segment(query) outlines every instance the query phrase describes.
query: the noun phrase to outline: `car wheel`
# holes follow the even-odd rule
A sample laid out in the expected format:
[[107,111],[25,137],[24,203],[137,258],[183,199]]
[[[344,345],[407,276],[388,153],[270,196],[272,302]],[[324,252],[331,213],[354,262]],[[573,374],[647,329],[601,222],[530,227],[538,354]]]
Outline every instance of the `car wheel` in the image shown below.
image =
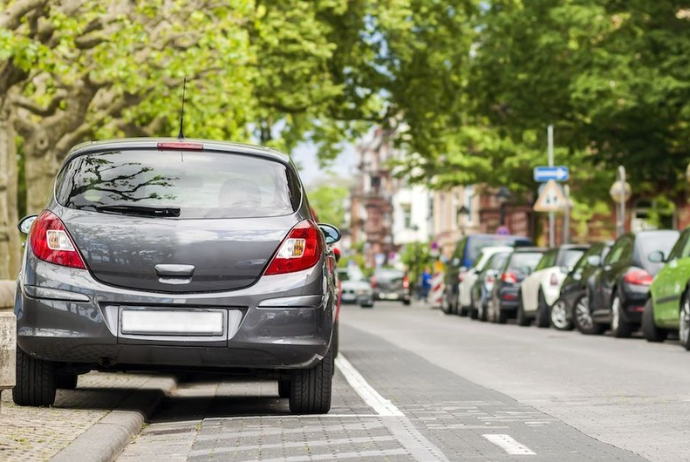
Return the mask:
[[325,414],[330,410],[332,394],[332,383],[334,362],[332,349],[329,350],[320,363],[313,368],[300,371],[294,375],[290,383],[289,405],[290,411],[294,414]]
[[278,383],[278,393],[280,398],[289,398],[290,394],[291,384],[290,380],[279,380]]
[[603,325],[594,323],[591,315],[588,296],[584,295],[574,303],[574,312],[573,321],[577,330],[584,335],[600,335],[604,332],[605,328]]
[[[411,304],[411,300],[409,299],[403,299],[403,302],[402,302],[404,306],[409,306]],[[369,307],[373,308],[373,304]]]
[[59,389],[73,390],[77,388],[78,380],[78,374],[71,374],[57,373],[55,380],[56,388]]
[[542,291],[540,290],[538,294],[538,305],[536,319],[536,323],[537,327],[542,328],[546,328],[550,327],[549,307],[546,301]]
[[531,325],[530,318],[527,318],[524,312],[524,307],[522,299],[522,294],[520,290],[518,293],[518,305],[516,318],[516,322],[518,326],[526,327]]
[[441,308],[442,312],[448,315],[453,314],[452,311],[452,306],[449,300],[448,295],[447,293],[444,293],[442,298],[441,301]]
[[477,310],[472,307],[472,305],[469,305],[471,306],[467,308],[469,315],[470,318],[474,320],[478,319],[478,314]]
[[648,342],[662,342],[667,339],[668,331],[657,327],[654,320],[654,308],[651,296],[645,304],[645,305],[642,317],[642,331],[643,335]]
[[687,290],[684,295],[679,317],[679,337],[680,343],[686,350],[690,351],[690,294]]
[[16,349],[16,384],[13,390],[13,400],[17,405],[24,406],[50,406],[54,404],[56,392],[56,377],[54,364],[49,362],[34,358],[25,353],[19,348]]
[[486,304],[482,301],[479,305],[478,318],[481,322],[487,322],[487,313],[488,309]]
[[559,298],[550,309],[550,320],[551,324],[555,329],[563,331],[573,330],[573,324],[569,318],[568,320],[566,303],[563,299]]
[[333,352],[333,358],[337,358],[339,351],[339,322],[337,319],[334,324],[333,329],[331,343],[331,348]]
[[622,314],[623,308],[622,301],[618,294],[615,294],[613,299],[611,308],[612,310],[612,318],[611,327],[614,337],[619,338],[626,338],[630,337],[632,330],[631,325],[624,319]]
[[506,324],[507,322],[507,313],[504,311],[500,309],[500,305],[499,305],[496,311],[496,315],[497,323],[500,324]]

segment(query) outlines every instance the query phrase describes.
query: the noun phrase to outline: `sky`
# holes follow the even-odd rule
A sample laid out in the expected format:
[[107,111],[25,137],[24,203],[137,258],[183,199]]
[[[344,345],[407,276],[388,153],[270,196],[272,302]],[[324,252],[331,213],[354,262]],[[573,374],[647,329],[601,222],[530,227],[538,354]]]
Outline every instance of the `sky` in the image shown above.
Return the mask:
[[316,146],[310,143],[302,143],[292,152],[292,158],[297,164],[302,181],[308,189],[311,185],[332,175],[334,175],[339,178],[349,178],[355,175],[355,166],[356,158],[355,147],[350,144],[344,145],[343,150],[336,160],[328,167],[324,169],[319,168],[317,157],[317,150]]

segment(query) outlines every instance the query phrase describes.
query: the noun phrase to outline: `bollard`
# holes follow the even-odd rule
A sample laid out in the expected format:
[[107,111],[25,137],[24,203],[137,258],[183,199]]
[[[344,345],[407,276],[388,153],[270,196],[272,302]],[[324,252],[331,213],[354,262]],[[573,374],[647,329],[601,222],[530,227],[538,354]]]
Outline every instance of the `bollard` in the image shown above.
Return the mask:
[[12,281],[0,281],[0,395],[4,389],[10,389],[15,386],[16,374],[16,318],[13,310],[14,300],[14,293],[15,283]]

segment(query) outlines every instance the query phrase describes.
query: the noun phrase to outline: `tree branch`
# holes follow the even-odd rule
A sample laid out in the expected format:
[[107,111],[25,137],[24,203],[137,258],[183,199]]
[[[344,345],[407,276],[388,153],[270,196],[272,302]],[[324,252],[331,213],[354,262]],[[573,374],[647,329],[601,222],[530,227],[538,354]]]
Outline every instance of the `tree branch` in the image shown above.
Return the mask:
[[0,29],[5,28],[3,29],[16,30],[21,24],[21,19],[31,11],[42,7],[49,2],[46,0],[21,0],[14,3],[8,8],[0,14]]
[[61,103],[66,97],[66,92],[60,90],[51,101],[49,105],[45,107],[42,107],[34,102],[20,95],[16,95],[13,99],[12,102],[17,106],[27,110],[36,115],[44,117],[54,115]]

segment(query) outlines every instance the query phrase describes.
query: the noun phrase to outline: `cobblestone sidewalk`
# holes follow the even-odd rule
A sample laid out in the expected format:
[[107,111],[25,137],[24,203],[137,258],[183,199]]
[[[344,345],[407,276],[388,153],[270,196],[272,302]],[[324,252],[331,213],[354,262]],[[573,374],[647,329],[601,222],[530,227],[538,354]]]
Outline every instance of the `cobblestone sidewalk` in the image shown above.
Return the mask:
[[93,372],[79,377],[78,389],[72,390],[58,390],[55,406],[47,408],[18,407],[12,401],[10,389],[2,393],[2,407],[0,411],[0,460],[4,462],[44,461],[48,460],[70,444],[83,433],[107,415],[136,390],[150,387],[152,376],[143,374],[101,373]]

